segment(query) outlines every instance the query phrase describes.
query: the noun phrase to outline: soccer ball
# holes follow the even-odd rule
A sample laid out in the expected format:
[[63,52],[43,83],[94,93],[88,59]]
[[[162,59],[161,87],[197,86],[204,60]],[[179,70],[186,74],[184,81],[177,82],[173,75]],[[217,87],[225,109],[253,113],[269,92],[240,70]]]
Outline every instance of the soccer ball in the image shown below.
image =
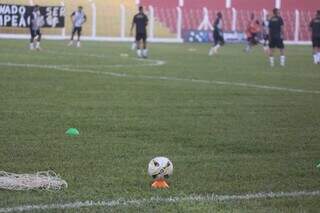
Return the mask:
[[162,179],[169,178],[173,173],[173,165],[171,161],[168,158],[164,157],[156,157],[149,162],[148,169],[148,174],[154,179]]

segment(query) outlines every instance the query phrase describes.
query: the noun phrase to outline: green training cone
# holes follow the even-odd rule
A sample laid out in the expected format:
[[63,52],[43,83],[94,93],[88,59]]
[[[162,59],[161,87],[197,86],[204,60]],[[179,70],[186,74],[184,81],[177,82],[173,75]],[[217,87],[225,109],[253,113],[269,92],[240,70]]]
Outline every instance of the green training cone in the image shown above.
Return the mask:
[[316,165],[317,166],[315,167],[320,169],[320,161],[318,161]]
[[78,130],[75,128],[69,128],[66,132],[67,135],[72,137],[77,136],[80,134]]

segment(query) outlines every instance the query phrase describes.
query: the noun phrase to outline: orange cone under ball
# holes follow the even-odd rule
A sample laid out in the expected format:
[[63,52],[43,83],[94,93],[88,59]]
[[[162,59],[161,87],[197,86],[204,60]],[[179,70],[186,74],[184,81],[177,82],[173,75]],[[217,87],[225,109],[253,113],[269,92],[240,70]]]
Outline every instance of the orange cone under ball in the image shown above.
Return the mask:
[[169,188],[169,184],[164,180],[155,180],[151,185],[152,188],[157,189],[167,189]]

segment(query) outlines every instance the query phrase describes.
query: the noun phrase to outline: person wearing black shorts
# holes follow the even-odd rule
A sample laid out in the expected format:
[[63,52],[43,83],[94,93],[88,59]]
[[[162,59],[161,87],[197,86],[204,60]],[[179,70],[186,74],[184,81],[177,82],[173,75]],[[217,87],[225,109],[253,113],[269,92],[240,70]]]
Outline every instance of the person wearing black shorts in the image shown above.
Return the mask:
[[30,42],[30,50],[34,50],[35,49],[40,50],[41,48],[40,49],[41,36],[42,36],[40,28],[44,25],[44,22],[43,18],[41,15],[40,11],[40,7],[37,5],[35,5],[32,13],[30,19],[30,37],[31,35]]
[[220,12],[218,12],[214,24],[213,36],[214,42],[214,46],[212,47],[211,48],[209,52],[209,56],[211,56],[218,53],[218,49],[225,44],[224,38],[223,35],[223,20],[222,13]]
[[318,10],[316,14],[316,16],[310,23],[310,29],[312,33],[312,38],[313,52],[314,64],[320,64],[320,10]]
[[[137,53],[138,57],[140,57],[147,58],[148,54],[147,45],[147,32],[148,18],[144,13],[143,8],[141,5],[139,8],[139,13],[135,15],[132,22],[131,30],[131,34],[132,36],[134,26],[136,29],[135,40],[137,49]],[[143,44],[142,47],[141,49],[141,40]]]
[[282,18],[279,14],[279,11],[277,8],[273,9],[273,15],[269,20],[269,46],[270,50],[269,54],[270,64],[272,68],[274,65],[274,53],[276,48],[279,49],[281,54],[280,59],[280,64],[281,66],[285,66],[285,60],[286,60],[284,52],[283,34],[284,30],[283,31],[284,23]]
[[81,6],[79,6],[77,11],[75,11],[71,14],[72,24],[73,22],[73,27],[71,37],[69,44],[69,46],[72,46],[73,44],[74,36],[77,32],[77,47],[80,47],[81,45],[80,41],[82,30],[82,26],[87,20],[87,18],[84,12],[83,11],[83,7]]

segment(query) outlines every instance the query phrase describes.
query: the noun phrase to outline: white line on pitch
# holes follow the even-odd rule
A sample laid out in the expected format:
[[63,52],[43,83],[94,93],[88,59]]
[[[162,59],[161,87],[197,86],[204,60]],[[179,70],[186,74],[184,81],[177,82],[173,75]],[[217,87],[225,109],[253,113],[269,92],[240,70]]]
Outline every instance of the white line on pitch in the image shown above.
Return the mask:
[[[147,62],[149,63],[139,64],[132,64],[134,65],[129,64],[125,65],[127,64],[108,65],[103,65],[101,66],[108,67],[122,67],[141,66],[161,66],[166,64],[166,62],[162,60],[152,59],[144,59],[138,58],[132,57],[134,58],[129,57],[128,59],[132,59],[136,61],[143,62]],[[99,58],[110,58],[110,56],[108,56],[101,54],[87,54],[79,53],[75,54],[75,53],[64,52],[60,52],[48,50],[46,50],[46,53],[59,54],[74,56],[81,56]]]
[[87,208],[92,207],[103,207],[107,208],[116,207],[120,207],[141,206],[149,204],[173,203],[192,202],[202,202],[213,203],[233,201],[240,201],[259,200],[277,198],[296,198],[310,196],[320,196],[320,191],[298,191],[294,192],[263,192],[250,194],[234,195],[218,195],[214,194],[206,195],[197,195],[170,197],[166,198],[162,197],[154,197],[143,199],[125,199],[123,198],[115,200],[97,201],[79,201],[70,203],[52,204],[29,205],[13,207],[9,208],[0,208],[0,213],[23,212],[39,210],[45,211],[46,210],[58,209],[62,210],[69,209],[77,209],[85,207]]
[[57,65],[46,65],[28,64],[6,63],[0,63],[0,66],[18,67],[41,68],[58,70],[68,72],[86,73],[97,74],[107,75],[117,77],[129,78],[149,80],[156,80],[177,81],[192,82],[197,83],[208,84],[225,85],[241,87],[254,88],[259,89],[279,91],[283,91],[297,93],[316,94],[320,94],[320,91],[316,90],[308,90],[292,88],[280,87],[274,86],[262,85],[246,83],[232,82],[222,81],[210,80],[190,79],[178,78],[174,77],[160,76],[136,75],[131,75],[124,73],[119,73],[103,71],[89,70],[77,69],[65,67]]
[[[139,62],[139,64],[120,64],[92,65],[83,65],[80,67],[89,68],[95,68],[112,67],[116,68],[129,67],[143,67],[162,66],[166,64],[167,62],[162,60],[154,59],[144,59],[133,57],[126,57],[127,59],[131,59]],[[47,50],[45,50],[44,53],[54,54],[57,55],[75,56],[82,57],[80,56],[86,57],[90,57],[104,59],[108,59],[113,57],[101,54],[93,54],[89,53],[85,54],[81,53],[72,53],[61,51],[62,52]],[[61,66],[73,66],[71,65],[58,65]],[[18,55],[19,52],[14,53]],[[11,49],[4,49],[7,50],[13,50]],[[141,63],[142,62],[147,62],[145,63]]]

